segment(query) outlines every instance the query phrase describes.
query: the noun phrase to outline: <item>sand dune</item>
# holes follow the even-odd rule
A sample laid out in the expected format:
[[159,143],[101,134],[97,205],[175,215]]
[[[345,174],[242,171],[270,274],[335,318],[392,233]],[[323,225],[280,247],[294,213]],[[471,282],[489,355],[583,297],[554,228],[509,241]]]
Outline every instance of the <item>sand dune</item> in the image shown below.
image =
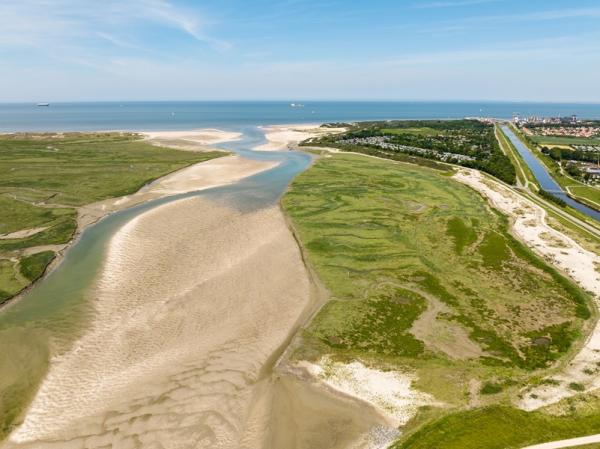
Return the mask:
[[213,151],[216,149],[210,146],[226,142],[239,140],[243,134],[237,132],[225,131],[217,129],[198,129],[200,130],[182,131],[157,131],[140,133],[146,138],[149,143],[159,146],[164,146],[189,151]]
[[[546,211],[531,201],[517,194],[501,184],[486,177],[474,170],[461,169],[453,178],[474,188],[486,197],[499,210],[509,216],[512,222],[512,230],[524,243],[549,262],[567,274],[582,287],[592,294],[600,305],[600,256],[584,249],[574,240],[550,227],[546,222]],[[600,374],[596,369],[600,363],[600,322],[598,322],[582,349],[564,369],[551,377],[555,380],[559,381],[559,385],[541,385],[523,393],[523,398],[518,402],[518,406],[526,410],[533,410],[559,401],[577,393],[568,386],[573,382],[580,383],[588,390],[600,388]]]
[[268,142],[253,148],[257,151],[282,151],[288,149],[289,146],[296,144],[307,139],[328,134],[344,132],[346,128],[324,128],[317,124],[306,124],[302,125],[274,125],[261,128],[265,131],[265,136]]
[[309,301],[309,282],[299,251],[279,209],[275,207],[246,214],[197,198],[170,203],[142,214],[123,227],[112,239],[102,274],[93,293],[95,316],[88,331],[69,352],[53,360],[49,373],[31,406],[24,422],[11,436],[5,448],[239,448],[241,440],[260,441],[261,426],[245,426],[256,386],[265,374],[265,363],[286,339]]

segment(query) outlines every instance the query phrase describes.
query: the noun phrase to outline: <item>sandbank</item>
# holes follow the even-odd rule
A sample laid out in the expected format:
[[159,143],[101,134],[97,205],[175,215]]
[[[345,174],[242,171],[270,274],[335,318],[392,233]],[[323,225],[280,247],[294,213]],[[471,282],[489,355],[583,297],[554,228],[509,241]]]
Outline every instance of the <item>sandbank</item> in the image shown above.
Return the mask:
[[153,131],[140,133],[150,143],[159,146],[164,146],[189,151],[215,151],[212,146],[220,143],[239,140],[242,135],[241,133],[216,129],[198,129],[200,130],[180,131]]
[[95,313],[87,330],[68,352],[53,359],[48,374],[30,407],[23,423],[7,440],[6,448],[191,447],[198,448],[238,448],[241,441],[260,441],[264,427],[247,425],[256,387],[260,385],[270,358],[289,337],[309,301],[309,280],[297,245],[278,206],[245,214],[196,196],[162,205],[136,217],[119,230],[111,240],[104,266],[90,299]]
[[268,142],[253,148],[256,151],[282,151],[307,139],[321,136],[329,134],[334,134],[344,132],[346,128],[330,128],[322,127],[318,124],[292,124],[288,125],[276,125],[260,127],[265,132],[265,136]]
[[82,228],[110,213],[131,207],[146,201],[163,197],[211,188],[221,185],[230,184],[276,166],[278,162],[253,160],[234,155],[209,160],[187,167],[154,181],[133,194],[121,197],[109,199],[83,206],[78,209],[78,226]]

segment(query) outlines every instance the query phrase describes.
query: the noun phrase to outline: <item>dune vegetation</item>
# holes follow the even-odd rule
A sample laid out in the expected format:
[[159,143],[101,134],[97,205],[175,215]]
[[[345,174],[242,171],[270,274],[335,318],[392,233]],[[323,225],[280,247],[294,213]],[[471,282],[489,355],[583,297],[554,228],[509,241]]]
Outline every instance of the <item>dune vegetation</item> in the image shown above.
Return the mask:
[[10,134],[0,136],[0,303],[12,297],[40,276],[54,257],[55,249],[52,245],[63,245],[71,239],[77,228],[77,207],[108,198],[129,194],[136,191],[148,182],[191,164],[220,156],[222,152],[189,152],[157,147],[146,143],[137,134],[113,133]]
[[[506,218],[493,210],[479,194],[449,177],[453,170],[447,166],[423,167],[358,155],[326,152],[310,169],[297,177],[282,201],[310,263],[331,294],[330,299],[302,334],[302,343],[294,355],[296,359],[319,360],[324,354],[341,361],[360,360],[364,363],[386,369],[410,370],[416,373],[415,387],[432,395],[447,406],[417,417],[412,427],[443,415],[440,433],[460,425],[451,418],[456,412],[473,414],[510,413],[509,401],[525,386],[539,384],[542,375],[572,353],[589,328],[591,313],[588,295],[510,235]],[[471,447],[441,445],[431,438],[431,444],[399,447]],[[515,424],[523,417],[515,409]],[[484,444],[476,447],[502,447]]]

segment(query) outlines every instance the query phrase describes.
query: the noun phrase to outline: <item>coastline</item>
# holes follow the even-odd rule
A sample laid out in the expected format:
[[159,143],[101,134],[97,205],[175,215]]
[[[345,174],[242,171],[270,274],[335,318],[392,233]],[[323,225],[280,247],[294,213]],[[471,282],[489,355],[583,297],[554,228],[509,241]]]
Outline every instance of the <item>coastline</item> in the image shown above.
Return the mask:
[[302,141],[327,134],[332,134],[344,132],[346,128],[323,128],[321,124],[287,124],[283,125],[273,125],[259,127],[264,132],[267,143],[256,146],[252,149],[255,151],[283,151],[301,142]]
[[[258,370],[255,358],[246,370],[251,373],[252,385],[248,390],[247,378],[241,384],[231,381],[238,388],[247,389],[247,394],[251,399],[246,397],[235,403],[241,406],[241,410],[249,412],[245,418],[234,414],[236,425],[246,425],[250,430],[250,434],[246,433],[241,437],[245,443],[249,443],[245,447],[257,447],[264,442],[259,434],[264,431],[266,436],[280,445],[275,444],[270,446],[274,449],[281,447],[281,443],[290,443],[293,435],[283,439],[282,431],[292,432],[292,418],[296,417],[299,422],[294,422],[294,431],[298,432],[312,429],[314,432],[319,424],[319,420],[311,416],[311,408],[317,404],[328,412],[327,416],[348,419],[354,427],[347,427],[354,439],[355,447],[384,447],[382,446],[372,446],[374,437],[378,443],[391,443],[399,434],[391,432],[390,428],[403,421],[394,420],[389,414],[384,405],[370,400],[363,394],[354,390],[349,390],[343,385],[332,383],[330,379],[324,378],[314,369],[321,367],[317,365],[308,366],[296,365],[287,358],[293,349],[294,344],[301,334],[302,328],[309,323],[319,309],[326,301],[327,292],[308,262],[305,257],[302,245],[297,236],[289,219],[284,213],[279,203],[276,207],[269,208],[268,213],[278,216],[277,220],[283,220],[288,231],[294,239],[305,274],[304,281],[309,280],[309,293],[304,292],[299,295],[305,300],[301,309],[295,309],[296,316],[288,316],[288,322],[287,333],[279,329],[279,341],[270,343],[270,355],[266,358]],[[83,230],[110,214],[150,200],[192,191],[207,189],[216,186],[235,182],[245,177],[273,167],[276,163],[262,168],[255,166],[241,166],[244,160],[238,156],[226,156],[190,166],[159,179],[147,185],[134,194],[123,197],[114,198],[83,207],[90,209],[78,215],[78,228],[76,237],[70,242],[69,246],[75,242]],[[127,223],[118,233],[117,243],[111,241],[111,251],[118,264],[129,267],[121,271],[126,272],[140,268],[128,260],[143,239],[138,238],[131,240],[127,246],[122,243],[131,237],[131,233],[141,226],[151,228],[149,217],[153,217],[153,221],[161,221],[164,230],[169,230],[165,223],[167,219],[172,220],[183,213],[183,204],[190,204],[191,197],[158,206],[144,213]],[[143,282],[132,274],[125,280],[135,286],[135,290],[129,290],[130,293],[140,294],[137,289],[153,294],[152,288],[161,289],[163,285],[152,282]],[[129,311],[119,309],[119,313],[125,311],[124,320],[134,323],[132,336],[137,339],[145,330],[145,326],[139,325],[133,321],[145,312],[139,310]],[[162,301],[157,297],[156,301],[151,301],[153,306],[158,305],[161,313],[171,300],[179,307],[179,303],[189,301],[185,299],[189,292],[187,288],[182,288],[183,293],[175,295],[167,301]],[[105,278],[105,283],[99,291],[112,289],[110,283],[115,283],[118,270],[114,269],[107,276],[106,271],[109,261],[105,260],[103,274]],[[14,441],[5,447],[19,447],[42,447],[38,445],[30,446],[27,440],[27,431],[35,431],[35,425],[29,424],[22,435],[24,438],[21,443]],[[152,360],[148,363],[156,362],[162,374],[167,377],[172,376],[169,372],[170,367],[165,366],[170,363],[175,363],[174,359]],[[241,248],[253,240],[249,233],[247,238],[238,244],[235,256],[230,255],[226,264],[231,265]],[[252,317],[250,321],[260,322],[263,314],[250,315],[256,311],[249,310],[238,324],[239,327],[245,324],[244,318]],[[222,180],[230,175],[229,181],[222,184],[214,184],[207,180],[208,171],[212,171],[214,176]],[[142,400],[150,390],[135,385],[131,387],[140,393],[137,399]],[[195,243],[209,241],[205,235],[196,235],[196,238],[185,238]],[[194,224],[199,223],[211,216],[211,212],[204,215],[195,215]],[[313,402],[309,404],[298,400],[298,395],[307,394]],[[188,281],[188,277],[177,278],[178,273],[172,273],[175,278],[179,280],[177,289]],[[109,436],[108,432],[102,436],[94,434],[90,438],[106,441]],[[234,358],[237,369],[242,360],[238,348]],[[269,428],[268,416],[275,417],[276,423],[273,428]],[[254,228],[254,233],[263,234],[264,220],[260,226]],[[210,264],[205,264],[197,274],[203,276],[205,270],[210,270]],[[214,238],[218,238],[220,233],[228,234],[225,230],[225,223],[222,228],[218,227],[218,231]],[[201,201],[204,209],[219,208],[206,202]],[[221,170],[228,174],[225,176],[218,171],[218,162],[222,163]],[[107,298],[114,301],[113,294],[118,296],[119,292],[114,291]],[[219,359],[221,364],[215,367],[216,371],[223,369],[222,359]],[[277,307],[268,318],[272,319],[275,313],[281,313]],[[174,352],[178,351],[180,345],[175,345],[169,349]],[[120,409],[123,404],[116,402],[110,404]],[[166,266],[179,262],[173,257]],[[161,254],[155,253],[153,260],[160,260]],[[88,423],[81,428],[92,429],[92,425]],[[114,394],[112,389],[107,401],[113,399]],[[124,399],[130,392],[126,388],[123,392]],[[147,410],[150,414],[155,411],[143,406],[142,410]],[[108,340],[109,334],[103,331],[102,335],[107,336],[102,341]],[[43,420],[43,416],[38,413],[34,418]],[[168,251],[172,246],[164,246],[163,252]],[[133,421],[138,427],[143,425],[138,421]],[[527,246],[536,251],[528,240]],[[283,125],[288,128],[295,128],[295,125]],[[293,140],[286,143],[286,147],[295,142]],[[219,407],[218,401],[213,402],[214,407]],[[193,385],[194,390],[202,387],[198,385]],[[386,159],[382,159],[392,163],[401,163]],[[147,253],[139,261],[148,258]],[[112,329],[116,332],[118,328],[116,324]],[[228,347],[224,352],[228,353],[232,348]],[[327,399],[319,398],[319,395],[327,396]],[[237,167],[240,171],[232,170],[233,166]],[[366,157],[377,157],[354,153]],[[154,327],[157,322],[149,321]],[[71,371],[63,368],[65,374]],[[73,417],[73,423],[80,422]],[[77,350],[80,351],[82,347],[78,344]],[[432,405],[426,401],[422,405]],[[266,164],[255,161],[249,161],[259,164]],[[62,376],[54,375],[55,380]],[[211,273],[218,277],[220,273]],[[364,421],[361,425],[357,424],[362,420]],[[295,261],[298,270],[298,260]],[[86,386],[82,391],[88,391]],[[154,233],[147,233],[147,235],[154,235]],[[138,244],[131,244],[136,240]],[[183,251],[185,247],[178,247]],[[211,254],[218,254],[214,250]],[[144,373],[144,380],[148,379]],[[155,394],[159,390],[156,390],[151,394]],[[105,413],[101,409],[98,413]],[[188,361],[184,364],[189,367]],[[179,209],[178,213],[172,212]],[[173,227],[173,222],[168,224]],[[260,350],[261,356],[265,355]],[[542,222],[546,219],[542,216]],[[135,306],[139,306],[140,300]],[[293,306],[299,306],[296,302]],[[184,320],[184,316],[178,319]],[[321,438],[327,438],[323,434]],[[477,191],[476,187],[470,186]],[[107,312],[106,316],[112,315]],[[45,405],[42,400],[41,406]],[[260,246],[265,245],[264,241]],[[119,304],[114,307],[121,307]],[[493,206],[501,210],[498,206]],[[228,266],[228,271],[232,268]],[[203,313],[208,312],[203,309]],[[509,215],[506,211],[502,212]],[[339,406],[343,403],[344,407]],[[369,426],[364,425],[368,422]],[[259,433],[258,429],[262,429]]]
[[[179,441],[195,437],[195,432],[181,435],[178,416],[201,427],[207,425],[216,439],[206,435],[210,443],[198,447],[213,447],[240,437],[234,429],[241,429],[257,383],[271,354],[287,339],[308,301],[308,282],[298,249],[277,206],[246,213],[195,196],[165,204],[137,216],[120,229],[112,239],[100,278],[93,291],[96,314],[88,330],[67,353],[54,361],[22,425],[9,438],[6,447],[45,447],[41,440],[63,441],[96,440],[98,446],[112,438],[114,426],[118,426],[120,438],[127,439],[125,429],[155,436],[168,434]],[[222,417],[222,422],[211,422],[210,417],[216,414]],[[155,397],[164,397],[164,401],[153,403]],[[98,423],[104,423],[101,431],[97,430]]]
[[[279,203],[261,211],[239,214],[196,197],[183,199],[161,205],[137,216],[122,227],[112,239],[100,278],[93,294],[98,316],[72,350],[54,361],[25,417],[25,422],[8,439],[5,447],[40,447],[39,439],[74,441],[85,434],[92,438],[105,441],[113,431],[99,435],[92,430],[103,412],[101,403],[122,411],[128,399],[147,395],[147,391],[135,382],[122,391],[123,368],[129,374],[136,365],[145,380],[156,379],[152,384],[163,383],[158,378],[177,365],[177,356],[185,356],[190,341],[207,341],[189,336],[161,353],[166,359],[154,353],[155,337],[163,328],[156,320],[162,315],[171,322],[180,307],[193,307],[185,313],[194,315],[193,308],[201,307],[202,312],[195,321],[181,315],[179,328],[191,326],[210,312],[203,304],[193,300],[197,288],[204,289],[211,278],[219,279],[217,289],[235,288],[241,281],[225,281],[220,277],[234,274],[238,269],[249,270],[244,280],[246,298],[255,282],[272,292],[274,276],[286,285],[280,292],[259,294],[261,306],[253,300],[250,304],[225,307],[221,293],[214,291],[203,297],[224,313],[213,333],[236,332],[249,326],[264,335],[270,348],[257,358],[243,359],[238,353],[231,362],[238,368],[244,359],[252,364],[244,370],[253,382],[239,384],[233,377],[219,376],[234,382],[243,397],[229,397],[241,411],[248,409],[247,417],[231,410],[218,412],[244,431],[239,437],[251,447],[262,447],[266,437],[276,442],[291,435],[299,441],[304,438],[296,426],[296,415],[281,403],[291,400],[302,419],[303,429],[318,433],[321,447],[330,447],[331,431],[322,431],[322,419],[313,417],[309,405],[297,398],[298,392],[305,392],[341,426],[337,436],[350,442],[363,441],[359,447],[372,447],[371,442],[382,430],[389,442],[396,434],[390,431],[390,421],[372,403],[328,386],[317,379],[292,374],[285,360],[290,344],[326,300],[327,293],[306,263],[301,247]],[[125,207],[153,192],[157,194],[172,192],[173,184],[163,178],[133,198],[112,200],[111,206]],[[273,259],[271,245],[284,246],[296,256]],[[184,241],[218,246],[219,250],[192,251]],[[169,272],[162,280],[145,278],[153,274],[156,263]],[[268,262],[273,266],[268,271],[269,282],[260,282],[260,265]],[[97,380],[97,369],[114,370],[102,377],[119,383],[106,385]],[[221,371],[231,346],[218,349]],[[197,230],[219,216],[228,217],[203,232]],[[194,347],[195,359],[216,351]],[[87,366],[93,373],[65,380]],[[76,389],[77,404],[60,399],[62,393],[72,397]],[[101,354],[121,347],[128,356]],[[85,404],[86,415],[92,420],[86,424],[77,405]],[[258,260],[245,248],[258,243]],[[149,335],[138,319],[152,320]],[[281,424],[275,430],[269,423],[270,416]],[[212,388],[209,383],[190,386],[194,389]],[[173,334],[168,330],[158,347],[163,345]],[[134,356],[134,366],[129,365],[132,354],[148,353],[140,358]],[[234,325],[223,326],[223,319],[239,321]],[[68,408],[57,415],[55,409],[66,403]],[[228,432],[216,423],[215,434]],[[184,274],[193,267],[198,272],[195,276]],[[223,400],[209,403],[218,410]],[[201,403],[188,402],[189,408],[201,407]],[[109,208],[96,205],[95,209],[105,213]],[[289,274],[290,259],[297,275]],[[188,220],[189,225],[177,226],[180,219]],[[198,410],[192,415],[201,416],[206,411]],[[300,294],[289,294],[300,286]],[[230,312],[248,308],[243,314]],[[235,347],[246,344],[246,336]],[[229,226],[236,226],[237,231],[227,231]],[[274,308],[269,314],[261,307]],[[95,357],[109,358],[99,363]],[[215,268],[222,259],[223,269]],[[97,394],[104,395],[102,401],[97,401]],[[265,227],[278,229],[265,233]],[[257,325],[267,318],[269,324]],[[203,206],[191,207],[192,201]],[[233,262],[240,257],[244,264]],[[261,223],[253,224],[254,216]],[[231,435],[222,438],[238,438]]]
[[[107,216],[149,201],[179,194],[204,190],[232,183],[272,168],[277,165],[245,159],[212,146],[215,142],[221,143],[239,139],[242,134],[212,129],[202,129],[195,131],[184,132],[174,131],[157,131],[150,133],[132,132],[144,136],[146,140],[157,146],[164,147],[168,145],[161,140],[174,135],[184,135],[188,144],[173,148],[188,151],[223,151],[223,156],[187,166],[165,175],[148,183],[132,194],[116,197],[77,207],[77,227],[69,242],[62,244],[38,246],[27,250],[43,251],[50,248],[57,254],[40,276],[16,294],[0,304],[0,313],[22,299],[61,264],[68,249],[75,244],[85,230]],[[113,131],[97,131],[105,134]],[[207,138],[206,131],[210,131]]]

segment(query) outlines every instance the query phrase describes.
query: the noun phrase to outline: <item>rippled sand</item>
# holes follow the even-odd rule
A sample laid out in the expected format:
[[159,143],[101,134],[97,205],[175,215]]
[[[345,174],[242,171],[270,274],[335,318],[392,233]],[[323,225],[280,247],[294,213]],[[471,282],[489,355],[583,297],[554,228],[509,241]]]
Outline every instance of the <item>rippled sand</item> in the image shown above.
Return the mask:
[[139,216],[123,227],[112,239],[103,271],[93,294],[96,316],[89,330],[68,353],[53,361],[50,370],[23,423],[10,437],[5,448],[235,448],[262,446],[270,405],[262,408],[263,416],[256,412],[257,405],[271,397],[263,391],[269,383],[269,363],[294,328],[310,301],[310,285],[299,251],[279,209],[275,207],[245,214],[196,197],[164,205]]
[[262,161],[243,158],[237,155],[233,155],[209,160],[192,165],[165,176],[143,187],[133,194],[116,198],[112,198],[83,206],[78,209],[78,224],[80,228],[84,228],[110,213],[128,208],[143,202],[172,195],[207,189],[226,184],[230,184],[276,166],[278,162],[272,161]]

